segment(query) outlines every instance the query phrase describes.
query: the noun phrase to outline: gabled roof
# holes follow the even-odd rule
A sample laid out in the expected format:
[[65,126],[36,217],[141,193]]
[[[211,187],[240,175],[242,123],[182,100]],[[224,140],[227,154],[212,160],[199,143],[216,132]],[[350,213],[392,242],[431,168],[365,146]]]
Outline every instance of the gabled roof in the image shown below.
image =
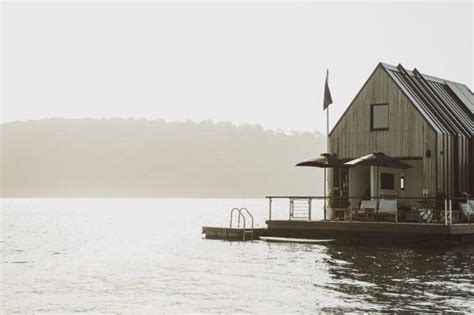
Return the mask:
[[[395,66],[383,63],[379,63],[373,73],[378,67],[382,67],[407,97],[420,113],[434,129],[435,131],[446,134],[461,135],[468,137],[474,136],[474,125],[473,121],[474,113],[474,95],[466,85],[435,77],[422,74],[416,69],[412,71],[405,70],[401,64]],[[347,109],[333,128],[330,134],[344,117],[348,109]],[[372,75],[371,75],[362,88],[366,85]]]

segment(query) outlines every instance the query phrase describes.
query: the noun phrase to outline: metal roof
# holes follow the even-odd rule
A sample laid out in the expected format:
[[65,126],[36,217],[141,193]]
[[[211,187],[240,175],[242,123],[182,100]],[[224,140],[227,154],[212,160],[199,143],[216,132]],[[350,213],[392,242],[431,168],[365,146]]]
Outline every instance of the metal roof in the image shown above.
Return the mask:
[[448,134],[460,135],[470,137],[474,136],[474,125],[473,121],[474,113],[474,95],[466,85],[427,75],[420,73],[416,68],[412,71],[406,70],[400,63],[397,67],[382,63],[381,64],[394,81],[412,102],[419,111],[436,131]]
[[471,112],[472,113],[474,114],[474,95],[470,89],[465,85],[463,84],[446,81],[446,83],[448,86],[456,95],[468,108]]

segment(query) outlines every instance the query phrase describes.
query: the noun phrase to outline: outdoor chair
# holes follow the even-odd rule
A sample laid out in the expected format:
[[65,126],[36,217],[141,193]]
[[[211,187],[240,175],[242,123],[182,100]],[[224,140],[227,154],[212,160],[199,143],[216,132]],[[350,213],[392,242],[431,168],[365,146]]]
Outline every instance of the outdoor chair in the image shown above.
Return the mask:
[[417,223],[433,223],[434,210],[430,208],[419,208],[417,209],[416,209],[418,217]]
[[469,200],[467,203],[461,202],[459,202],[459,204],[463,218],[470,224],[474,219],[474,210],[473,205],[474,207],[474,202],[473,200]]
[[373,219],[373,215],[377,206],[377,201],[375,200],[362,200],[359,209],[355,209],[353,212],[353,218],[357,220],[364,219],[368,221],[372,219]]
[[397,199],[381,199],[379,203],[379,207],[375,215],[377,219],[381,219],[382,221],[388,218],[392,218],[392,216],[396,222],[397,220],[397,210],[398,212],[397,205]]
[[474,199],[472,200],[468,200],[468,204],[470,205],[471,209],[471,213],[474,212]]

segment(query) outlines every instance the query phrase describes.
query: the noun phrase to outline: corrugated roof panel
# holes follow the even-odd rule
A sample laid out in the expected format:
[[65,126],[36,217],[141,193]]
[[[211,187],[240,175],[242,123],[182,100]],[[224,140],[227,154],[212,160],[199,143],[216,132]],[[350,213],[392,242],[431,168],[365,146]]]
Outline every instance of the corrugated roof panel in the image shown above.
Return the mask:
[[443,125],[431,111],[427,108],[422,99],[419,98],[419,97],[405,81],[404,75],[396,70],[398,69],[394,67],[388,71],[388,72],[399,86],[411,100],[420,113],[421,113],[430,124],[434,128],[439,132],[447,133],[448,132]]
[[466,85],[422,74],[416,70],[410,71],[401,68],[386,64],[382,64],[389,74],[410,99],[429,123],[436,129],[444,133],[460,133],[469,136],[474,135],[474,125],[472,117],[474,113],[474,96]]
[[469,89],[465,85],[448,81],[445,81],[446,85],[451,89],[453,93],[457,96],[470,112],[474,114],[474,96]]
[[462,105],[459,100],[452,96],[448,87],[444,84],[429,81],[430,86],[435,89],[437,93],[442,99],[449,108],[453,114],[458,123],[460,123],[464,129],[469,135],[473,135],[473,127],[472,120],[469,114],[462,109]]

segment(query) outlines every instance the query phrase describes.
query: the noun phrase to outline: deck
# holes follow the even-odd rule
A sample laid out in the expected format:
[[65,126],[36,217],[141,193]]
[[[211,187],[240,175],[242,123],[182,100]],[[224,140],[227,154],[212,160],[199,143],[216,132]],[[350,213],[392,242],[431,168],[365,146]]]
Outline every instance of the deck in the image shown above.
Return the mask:
[[334,238],[340,241],[363,242],[377,242],[402,243],[406,242],[410,243],[425,242],[445,242],[459,244],[470,243],[474,243],[474,224],[458,224],[452,225],[438,224],[381,222],[339,221],[320,221],[286,220],[266,220],[267,228],[264,235],[280,237],[290,237],[313,238],[323,239],[326,238]]
[[458,224],[454,225],[411,223],[377,222],[317,221],[289,220],[266,220],[267,228],[253,228],[253,234],[248,233],[250,229],[214,227],[202,227],[202,232],[207,239],[214,239],[234,241],[241,241],[258,240],[261,236],[312,239],[334,239],[338,242],[389,244],[420,244],[431,243],[437,245],[461,245],[474,243],[474,224]]
[[204,234],[207,239],[214,239],[234,241],[241,241],[258,240],[260,236],[264,235],[265,229],[263,228],[254,228],[252,229],[236,228],[214,227],[202,226],[202,234]]
[[[319,200],[330,199],[326,197],[310,197],[266,196],[269,201],[268,218],[265,222],[267,227],[254,229],[254,222],[252,214],[245,208],[233,208],[230,213],[230,222],[229,227],[202,227],[202,233],[208,238],[226,240],[242,240],[259,239],[260,236],[274,238],[290,238],[324,240],[333,239],[338,242],[381,243],[418,245],[428,243],[436,245],[453,245],[474,244],[474,220],[462,216],[460,211],[453,207],[459,200],[446,199],[439,201],[426,198],[400,198],[397,203],[392,203],[393,208],[388,216],[383,213],[379,213],[379,209],[362,208],[362,203],[360,209],[347,207],[343,208],[332,208],[333,212],[330,220],[312,220],[312,200]],[[273,199],[286,199],[284,212],[288,211],[287,219],[272,219],[274,208]],[[338,215],[341,211],[344,216]]]

